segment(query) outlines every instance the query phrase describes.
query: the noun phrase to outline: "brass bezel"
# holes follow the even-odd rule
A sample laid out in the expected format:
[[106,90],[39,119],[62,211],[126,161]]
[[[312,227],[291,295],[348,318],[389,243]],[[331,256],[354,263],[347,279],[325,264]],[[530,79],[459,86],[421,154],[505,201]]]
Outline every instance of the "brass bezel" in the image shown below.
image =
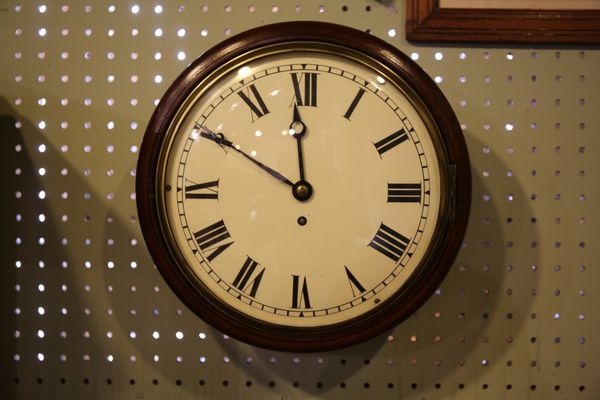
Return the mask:
[[[425,125],[435,147],[440,179],[440,207],[435,225],[433,237],[415,270],[393,297],[399,295],[416,283],[423,269],[431,263],[431,256],[440,244],[439,238],[443,236],[451,208],[449,202],[451,197],[449,180],[450,178],[446,152],[437,125],[420,98],[406,81],[395,75],[386,67],[375,59],[351,49],[338,45],[326,43],[305,41],[291,41],[254,49],[219,66],[197,85],[179,108],[167,131],[166,144],[162,147],[159,160],[160,168],[157,173],[156,197],[162,231],[172,255],[176,260],[179,268],[194,287],[209,290],[199,277],[193,272],[179,249],[172,233],[172,224],[169,220],[165,202],[165,178],[168,158],[175,138],[181,125],[200,98],[224,77],[238,70],[247,64],[261,59],[283,54],[316,53],[331,55],[359,63],[374,71],[388,81],[408,99]],[[368,314],[385,305],[387,300],[365,313]],[[341,323],[334,323],[327,325],[319,325],[314,328],[322,328],[336,325]],[[351,318],[341,324],[351,324]],[[214,295],[216,301],[220,303],[218,295]],[[295,329],[305,329],[296,327],[288,326]],[[270,324],[262,320],[261,324]]]

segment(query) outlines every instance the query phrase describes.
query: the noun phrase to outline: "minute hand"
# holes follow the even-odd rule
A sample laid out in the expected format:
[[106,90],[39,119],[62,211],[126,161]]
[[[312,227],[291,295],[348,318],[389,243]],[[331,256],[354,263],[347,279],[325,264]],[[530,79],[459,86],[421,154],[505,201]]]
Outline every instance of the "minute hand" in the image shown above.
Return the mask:
[[254,158],[243,151],[236,147],[234,143],[227,139],[225,137],[222,133],[215,133],[205,127],[200,127],[200,136],[215,142],[220,145],[228,147],[234,150],[239,153],[259,167],[280,181],[290,186],[294,186],[292,182],[280,173],[260,162]]

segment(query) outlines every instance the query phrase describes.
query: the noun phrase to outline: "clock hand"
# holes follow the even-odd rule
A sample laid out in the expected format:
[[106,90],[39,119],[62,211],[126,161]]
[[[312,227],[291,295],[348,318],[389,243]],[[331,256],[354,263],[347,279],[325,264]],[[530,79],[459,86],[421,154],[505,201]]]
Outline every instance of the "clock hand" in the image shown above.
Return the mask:
[[293,120],[289,128],[290,132],[297,142],[297,147],[299,166],[300,180],[304,180],[304,169],[302,147],[301,143],[304,136],[306,132],[307,127],[302,121],[300,117],[298,109],[296,104],[294,104]]
[[293,186],[294,184],[288,179],[278,172],[264,164],[258,161],[254,158],[238,148],[233,142],[225,138],[225,136],[221,133],[215,133],[210,130],[204,126],[198,126],[200,136],[201,136],[214,142],[221,146],[225,146],[230,148],[234,150],[239,153],[275,178],[284,183],[288,185]]
[[302,139],[306,133],[307,127],[301,119],[297,105],[294,103],[293,120],[289,127],[290,133],[296,140],[298,156],[300,180],[293,185],[292,189],[292,193],[295,198],[300,201],[306,201],[311,197],[313,190],[311,184],[305,180],[302,144]]

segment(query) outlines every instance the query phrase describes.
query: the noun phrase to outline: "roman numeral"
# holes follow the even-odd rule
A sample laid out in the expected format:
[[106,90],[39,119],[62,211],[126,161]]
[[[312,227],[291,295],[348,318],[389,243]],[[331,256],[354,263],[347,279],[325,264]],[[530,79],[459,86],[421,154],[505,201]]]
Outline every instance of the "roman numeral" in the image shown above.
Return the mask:
[[222,219],[221,220],[209,226],[194,233],[194,236],[198,245],[205,255],[209,262],[211,261],[234,243],[228,240],[231,237]]
[[380,227],[372,240],[368,246],[371,247],[389,258],[397,262],[403,254],[411,239],[409,239],[385,225],[386,224],[381,223]]
[[344,266],[349,283],[351,289],[354,297],[365,292],[366,291],[364,287],[357,279],[348,268],[347,266]]
[[[247,293],[252,297],[255,297],[263,276],[265,269],[264,267],[258,271],[257,267],[260,265],[255,261],[248,256],[245,262],[232,283],[234,287],[235,287],[241,291]],[[250,288],[249,294],[248,292],[248,288]]]
[[301,277],[297,275],[292,275],[293,280],[292,285],[292,304],[291,308],[297,309],[300,308],[311,308],[308,289],[306,277]]
[[[257,89],[254,84],[248,86],[247,93],[241,90],[237,93],[241,98],[251,109],[252,121],[256,119],[253,117],[260,118],[269,113],[269,111],[265,103]],[[254,98],[254,100],[251,99]]]
[[349,120],[352,114],[363,96],[366,91],[363,88],[359,88],[359,89],[353,100],[350,105],[343,117]]
[[218,190],[219,180],[214,180],[216,181],[212,181],[201,183],[194,183],[185,187],[185,199],[218,199]]
[[[308,106],[317,107],[317,73],[299,73],[293,72],[291,76],[294,90],[296,106]],[[304,83],[302,92],[301,88],[301,83]]]
[[395,147],[403,142],[408,139],[408,135],[406,133],[404,129],[400,129],[392,134],[377,142],[373,144],[381,156],[386,152]]
[[421,199],[421,183],[388,183],[388,197],[387,199],[388,203],[393,202],[416,203],[420,203]]

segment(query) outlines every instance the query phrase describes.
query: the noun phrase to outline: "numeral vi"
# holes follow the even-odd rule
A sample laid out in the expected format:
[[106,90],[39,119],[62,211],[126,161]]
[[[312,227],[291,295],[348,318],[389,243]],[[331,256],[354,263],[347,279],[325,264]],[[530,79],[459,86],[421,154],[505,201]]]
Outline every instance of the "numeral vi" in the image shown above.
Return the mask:
[[292,304],[291,308],[297,309],[300,308],[311,308],[310,300],[309,295],[306,277],[301,277],[297,275],[292,275]]

